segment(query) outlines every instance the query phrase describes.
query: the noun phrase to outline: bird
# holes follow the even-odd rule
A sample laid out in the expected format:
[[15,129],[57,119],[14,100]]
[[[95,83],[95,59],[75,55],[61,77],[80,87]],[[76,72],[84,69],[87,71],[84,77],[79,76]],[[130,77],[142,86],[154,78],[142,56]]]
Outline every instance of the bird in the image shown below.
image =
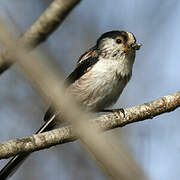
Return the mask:
[[[74,70],[65,80],[66,86],[66,91],[71,94],[78,103],[83,107],[84,111],[91,112],[108,112],[112,110],[105,109],[116,103],[123,90],[131,78],[134,61],[135,61],[136,51],[139,50],[142,45],[141,43],[137,43],[135,37],[133,33],[126,31],[114,30],[105,33],[100,36],[97,40],[95,45],[87,51],[80,57]],[[30,153],[23,153],[12,158],[4,167],[0,172],[0,179],[3,180],[9,177],[20,165],[24,159],[28,157]],[[56,116],[60,113],[55,111],[51,106],[47,111],[44,117],[45,123],[36,133],[40,133],[51,130],[56,126],[57,122]]]

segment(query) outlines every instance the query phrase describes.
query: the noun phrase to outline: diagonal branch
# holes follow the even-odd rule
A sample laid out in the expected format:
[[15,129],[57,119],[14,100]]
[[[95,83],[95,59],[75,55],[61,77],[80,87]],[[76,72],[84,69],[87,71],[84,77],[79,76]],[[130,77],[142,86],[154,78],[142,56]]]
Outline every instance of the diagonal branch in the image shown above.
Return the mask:
[[[107,114],[108,115],[103,115],[95,119],[91,122],[99,127],[103,130],[107,130],[119,127],[122,127],[128,124],[145,120],[149,119],[164,113],[172,111],[179,107],[180,107],[180,91],[175,93],[155,100],[144,104],[132,107],[125,109],[125,119],[121,111]],[[55,145],[64,143],[71,142],[77,139],[72,127],[67,125],[66,127],[60,128],[47,132],[40,134],[27,137],[20,139],[16,139],[8,141],[9,142],[0,143],[0,159],[7,158],[24,152],[28,152],[39,151],[37,150],[48,148]]]
[[[37,19],[34,23],[19,39],[20,42],[22,42],[31,50],[37,47],[38,45],[46,40],[50,34],[54,32],[58,26],[62,23],[65,18],[69,13],[80,1],[81,0],[54,0],[44,13]],[[12,64],[13,63],[9,58],[6,51],[5,51],[1,54],[0,59],[0,74],[2,73],[9,68]]]

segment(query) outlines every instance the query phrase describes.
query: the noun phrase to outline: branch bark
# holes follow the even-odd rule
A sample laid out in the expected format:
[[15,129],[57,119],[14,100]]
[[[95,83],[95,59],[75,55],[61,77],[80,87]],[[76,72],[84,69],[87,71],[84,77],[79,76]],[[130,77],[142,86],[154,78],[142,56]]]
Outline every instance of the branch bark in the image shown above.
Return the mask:
[[[180,107],[180,91],[175,93],[155,100],[144,104],[132,107],[125,109],[125,117],[124,119],[123,114],[119,111],[105,115],[100,116],[100,117],[93,120],[91,122],[96,125],[103,130],[107,130],[119,127],[122,127],[128,124],[145,120],[150,119],[161,114],[172,111],[179,107]],[[65,126],[67,127],[60,128],[47,132],[20,139],[16,139],[8,141],[9,142],[0,143],[0,159],[8,158],[17,154],[25,152],[29,152],[38,151],[38,150],[48,148],[58,144],[62,144],[64,143],[71,142],[77,139],[77,137],[73,130],[72,126]]]
[[[58,26],[62,23],[65,18],[69,13],[81,0],[54,0],[44,13],[37,19],[34,23],[19,39],[19,41],[25,45],[29,50],[31,50],[35,48],[49,37],[49,35],[55,31]],[[3,51],[0,57],[0,74],[2,73],[10,67],[13,63],[9,58],[6,51]]]

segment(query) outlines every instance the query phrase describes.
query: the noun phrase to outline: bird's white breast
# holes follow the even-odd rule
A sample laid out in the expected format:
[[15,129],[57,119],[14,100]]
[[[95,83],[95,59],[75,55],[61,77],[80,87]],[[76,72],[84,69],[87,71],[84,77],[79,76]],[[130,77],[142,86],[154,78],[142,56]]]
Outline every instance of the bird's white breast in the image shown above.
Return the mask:
[[[126,67],[119,61],[112,60],[108,59],[104,59],[102,58],[86,73],[78,80],[73,83],[70,88],[70,91],[80,103],[84,105],[88,110],[92,110],[103,109],[111,105],[116,102],[127,82],[127,79],[123,78],[125,72],[128,75],[132,73],[128,71],[132,69],[133,68]],[[128,70],[125,69],[127,68]]]

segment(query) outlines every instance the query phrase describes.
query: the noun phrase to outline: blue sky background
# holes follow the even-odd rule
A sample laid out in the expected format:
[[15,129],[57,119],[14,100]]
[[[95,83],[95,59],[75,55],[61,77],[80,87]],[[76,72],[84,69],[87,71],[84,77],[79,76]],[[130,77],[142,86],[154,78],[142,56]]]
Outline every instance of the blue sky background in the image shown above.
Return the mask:
[[[56,59],[57,64],[61,65],[66,76],[74,67],[76,62],[81,54],[86,50],[95,44],[97,38],[104,32],[116,29],[125,30],[135,33],[137,41],[143,43],[143,47],[138,51],[133,71],[133,77],[123,93],[115,107],[127,107],[147,102],[180,90],[180,85],[180,32],[180,25],[179,21],[180,11],[180,2],[177,0],[128,0],[124,1],[116,0],[84,0],[68,17],[53,35],[43,44]],[[179,126],[180,108],[175,111],[158,116],[152,120],[132,124],[125,127],[114,130],[108,133],[121,134],[128,143],[133,154],[141,166],[152,180],[179,180],[180,174],[180,168],[179,164],[180,154],[180,144],[179,139],[180,135]],[[43,101],[27,81],[23,77],[16,64],[0,77],[0,117],[1,121],[0,132],[0,141],[6,141],[10,139],[31,135],[42,123],[43,114],[46,110],[48,105]],[[54,147],[40,152],[34,153],[28,159],[12,179],[19,180],[23,180],[42,179],[47,180],[52,179],[56,180],[61,179],[70,180],[75,179],[93,179],[104,180],[106,177],[87,153],[82,150],[78,141],[76,142]],[[50,3],[50,0],[1,0],[0,5],[0,14],[5,20],[14,21],[22,33],[34,22]],[[0,168],[7,161],[3,159],[0,163]]]

